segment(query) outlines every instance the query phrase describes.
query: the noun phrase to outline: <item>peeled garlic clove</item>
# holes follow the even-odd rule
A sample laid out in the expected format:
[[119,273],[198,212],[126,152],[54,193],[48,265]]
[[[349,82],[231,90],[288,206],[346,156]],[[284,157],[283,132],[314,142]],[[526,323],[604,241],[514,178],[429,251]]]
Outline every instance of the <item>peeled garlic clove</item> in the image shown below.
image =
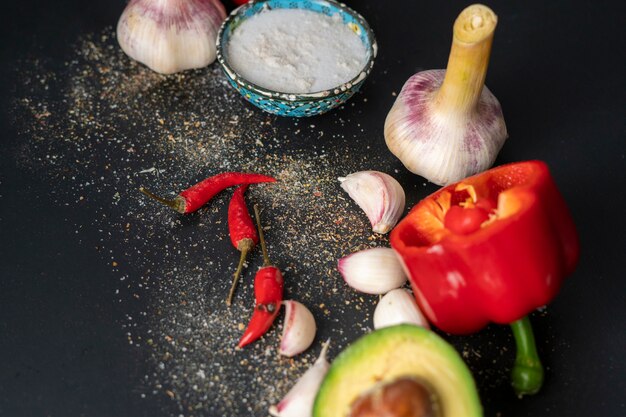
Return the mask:
[[367,215],[372,225],[373,231],[377,233],[386,233],[392,229],[398,221],[404,210],[405,206],[405,194],[403,188],[394,178],[387,174],[376,171],[361,171],[339,178],[342,187]]
[[296,383],[282,400],[275,406],[271,406],[269,410],[270,415],[277,417],[310,417],[312,413],[313,404],[320,386],[330,366],[327,360],[326,356],[329,344],[328,340],[323,347],[319,357],[315,362]]
[[121,16],[117,28],[118,43],[126,54],[157,72],[165,74],[169,74],[189,69],[205,67],[214,61],[216,56],[216,40],[220,25],[226,16],[224,7],[219,0],[131,0]]
[[487,169],[493,164],[508,135],[500,104],[484,84],[497,17],[489,7],[476,4],[465,9],[456,20],[453,29],[453,41],[447,69],[425,71],[415,74],[404,85],[385,121],[384,134],[387,147],[410,171],[421,176],[438,185],[447,185]]
[[316,323],[312,314],[308,308],[299,302],[291,300],[283,301],[286,309],[285,319],[281,341],[279,349],[279,354],[289,357],[294,356],[306,350],[314,340],[316,332]]
[[358,291],[370,294],[383,294],[393,289],[401,287],[406,282],[407,278],[402,266],[393,249],[387,248],[373,248],[354,253],[343,258],[338,261],[338,269],[341,274],[348,285]]
[[408,291],[404,289],[394,289],[381,298],[374,312],[373,320],[375,329],[401,324],[412,324],[423,327],[429,328],[428,322],[422,313],[417,304],[413,295]]

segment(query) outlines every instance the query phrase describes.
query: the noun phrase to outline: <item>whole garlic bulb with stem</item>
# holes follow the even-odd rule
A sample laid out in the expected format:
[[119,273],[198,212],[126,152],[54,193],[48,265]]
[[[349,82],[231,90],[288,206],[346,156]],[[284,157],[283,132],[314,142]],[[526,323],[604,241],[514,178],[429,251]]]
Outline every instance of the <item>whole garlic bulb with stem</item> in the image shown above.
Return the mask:
[[453,40],[447,69],[425,71],[415,74],[404,85],[385,121],[384,134],[388,148],[412,172],[421,176],[438,185],[447,185],[487,169],[493,164],[508,135],[500,104],[484,84],[497,18],[493,11],[484,5],[474,4],[463,10],[456,20],[453,29]]
[[220,25],[226,16],[225,9],[219,0],[131,0],[122,14],[117,25],[117,39],[124,52],[132,58],[144,64],[157,73],[170,74],[189,69],[206,67],[216,59],[216,40]]
[[402,187],[396,179],[385,173],[377,171],[360,171],[337,179],[341,182],[341,186],[366,214],[372,226],[373,232],[384,234],[388,232],[395,226],[403,212],[405,207],[405,193]]

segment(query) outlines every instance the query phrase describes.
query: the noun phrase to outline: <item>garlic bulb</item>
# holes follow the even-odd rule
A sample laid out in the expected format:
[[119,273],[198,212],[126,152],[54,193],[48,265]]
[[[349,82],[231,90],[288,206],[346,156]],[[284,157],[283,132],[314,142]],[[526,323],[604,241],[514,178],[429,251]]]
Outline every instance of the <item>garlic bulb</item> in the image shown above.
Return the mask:
[[304,374],[291,389],[283,399],[275,406],[270,406],[269,411],[270,415],[277,417],[311,417],[315,398],[321,384],[330,366],[326,357],[327,352],[330,341],[326,341],[318,358],[313,365]]
[[413,295],[408,291],[404,289],[394,289],[380,299],[374,312],[373,320],[375,329],[401,324],[412,324],[423,327],[429,328],[428,322],[420,310]]
[[282,302],[286,309],[285,319],[281,341],[279,349],[279,354],[290,357],[294,356],[306,350],[314,340],[316,332],[316,323],[312,314],[308,308],[297,301],[289,300]]
[[219,0],[131,0],[122,14],[117,27],[117,36],[120,46],[127,55],[159,73],[170,74],[188,69],[205,67],[214,61],[216,56],[216,39],[221,22],[226,18],[225,9]]
[[458,17],[454,24],[452,45],[447,70],[434,70],[417,73],[407,81],[386,118],[384,132],[386,143],[391,152],[400,159],[407,169],[439,185],[447,185],[487,169],[493,164],[508,135],[500,104],[484,84],[497,17],[489,7],[477,4],[467,7]]
[[393,249],[389,248],[373,248],[354,253],[339,260],[338,263],[338,269],[341,274],[348,285],[358,291],[370,294],[383,294],[393,289],[401,287],[406,282],[407,277],[399,260]]
[[405,193],[399,182],[389,175],[378,171],[362,171],[351,174],[346,177],[340,177],[341,186],[366,214],[371,222],[373,231],[377,233],[386,233],[392,229],[395,225],[404,211],[405,205]]

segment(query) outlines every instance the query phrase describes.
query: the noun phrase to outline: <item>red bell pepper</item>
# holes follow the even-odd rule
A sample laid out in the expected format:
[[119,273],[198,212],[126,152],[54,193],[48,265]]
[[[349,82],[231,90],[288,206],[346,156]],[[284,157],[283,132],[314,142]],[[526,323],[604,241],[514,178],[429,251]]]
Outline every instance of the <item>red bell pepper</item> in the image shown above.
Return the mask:
[[[492,169],[441,189],[417,204],[392,232],[389,240],[406,267],[418,303],[432,323],[442,330],[456,334],[465,334],[478,331],[490,322],[505,324],[516,323],[513,327],[516,339],[533,340],[528,321],[521,321],[530,312],[549,303],[558,292],[565,276],[573,272],[579,256],[579,242],[573,221],[565,203],[552,178],[545,163],[537,160],[506,165]],[[534,351],[534,343],[528,348]]]

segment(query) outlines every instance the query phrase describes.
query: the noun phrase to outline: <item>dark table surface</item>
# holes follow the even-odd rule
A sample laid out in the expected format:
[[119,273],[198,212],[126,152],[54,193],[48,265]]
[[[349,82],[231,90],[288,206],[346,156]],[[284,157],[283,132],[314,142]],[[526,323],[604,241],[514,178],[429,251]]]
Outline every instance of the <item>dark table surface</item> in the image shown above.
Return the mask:
[[[207,269],[203,278],[228,277],[237,260],[226,239],[214,245],[202,243],[203,235],[225,235],[225,229],[212,221],[225,214],[226,197],[217,202],[219,216],[207,211],[162,227],[177,216],[149,205],[157,225],[152,229],[142,224],[135,182],[103,174],[104,170],[137,172],[163,157],[147,148],[140,161],[123,157],[119,147],[106,143],[94,151],[62,141],[48,143],[44,128],[30,129],[43,115],[20,111],[20,104],[40,99],[61,102],[67,64],[74,59],[76,42],[85,35],[112,32],[125,1],[24,0],[3,5],[0,51],[2,66],[0,82],[1,124],[0,189],[0,416],[265,415],[251,404],[277,401],[304,368],[268,356],[270,370],[235,371],[239,364],[257,359],[276,340],[268,337],[248,351],[236,351],[233,363],[221,368],[222,381],[198,388],[181,381],[199,358],[183,354],[164,364],[154,357],[161,354],[155,338],[141,343],[153,329],[151,314],[179,314],[163,299],[168,275],[152,269],[178,262],[195,264],[215,260],[215,267]],[[582,253],[579,265],[548,310],[533,316],[539,349],[547,370],[545,388],[535,397],[516,400],[506,383],[512,352],[495,347],[512,344],[507,328],[493,326],[469,338],[448,337],[466,356],[478,384],[487,416],[626,416],[626,331],[626,282],[621,261],[626,249],[626,171],[624,2],[527,1],[523,2],[488,2],[500,17],[487,82],[502,104],[510,136],[496,164],[529,159],[546,160],[570,207],[580,233]],[[406,187],[412,204],[437,188],[406,172],[387,151],[381,134],[384,118],[403,82],[416,71],[446,66],[452,20],[467,3],[456,1],[347,1],[366,17],[378,37],[380,52],[373,73],[351,105],[297,125],[295,120],[265,117],[242,101],[241,108],[269,124],[278,138],[295,132],[298,126],[316,125],[299,133],[300,140],[275,141],[272,154],[319,152],[353,154],[360,162],[352,167],[392,170]],[[339,284],[339,295],[316,294],[311,279],[287,290],[314,304],[321,340],[331,335],[337,342],[331,356],[370,326],[353,293]],[[50,92],[24,84],[45,67],[48,74],[60,73]],[[220,298],[207,296],[203,304],[209,312],[223,308]],[[161,264],[162,253],[149,247],[166,247],[169,253],[187,253]],[[203,177],[200,173],[182,172],[178,185]],[[129,137],[145,128],[130,121],[125,132]],[[129,224],[139,224],[130,237],[117,230]],[[98,142],[98,131],[83,130],[84,139]],[[70,168],[67,176],[60,176],[55,157]],[[286,381],[269,391],[276,374],[286,375]],[[276,263],[292,262],[274,246]],[[320,131],[334,132],[336,139],[317,140]],[[280,227],[270,229],[270,239],[281,240]],[[313,274],[316,265],[301,267],[299,274]],[[211,344],[211,332],[193,340]],[[188,247],[195,239],[208,253]],[[218,388],[231,381],[235,394]],[[338,308],[346,298],[357,301],[344,309]],[[324,302],[331,308],[327,316],[317,305]],[[206,390],[203,402],[195,403],[199,391]],[[358,216],[358,209],[346,202],[345,206]],[[211,293],[210,286],[201,288],[199,295]],[[318,347],[304,355],[313,360]],[[90,182],[100,182],[100,188],[84,186]],[[363,304],[373,309],[372,297]],[[241,292],[250,297],[249,284]]]

